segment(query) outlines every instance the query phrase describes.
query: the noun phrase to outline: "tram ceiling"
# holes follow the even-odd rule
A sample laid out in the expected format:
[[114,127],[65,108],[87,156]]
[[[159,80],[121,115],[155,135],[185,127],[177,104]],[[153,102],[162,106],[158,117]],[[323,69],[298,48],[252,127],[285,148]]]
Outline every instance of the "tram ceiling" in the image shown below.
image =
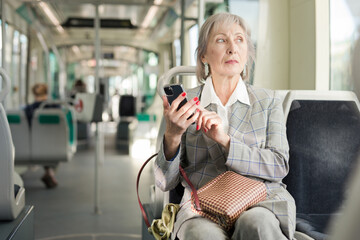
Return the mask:
[[[137,48],[144,49],[151,51],[158,52],[160,48],[156,42],[151,41],[144,43],[144,41],[140,39],[133,38],[133,33],[129,31],[117,30],[108,30],[100,29],[101,42],[102,46],[129,46]],[[69,45],[92,45],[94,42],[94,38],[95,32],[88,29],[69,29],[68,34],[72,37],[59,37],[54,39],[55,43],[58,47]],[[131,39],[131,41],[128,40]]]
[[[175,39],[179,37],[180,33],[179,25],[181,12],[180,12],[182,0],[45,0],[41,1],[37,0],[14,0],[20,3],[30,6],[34,11],[43,25],[56,34],[55,41],[60,43],[67,42],[68,45],[71,40],[78,42],[82,40],[86,42],[94,39],[93,26],[96,13],[95,8],[95,4],[99,4],[100,26],[100,37],[102,42],[107,41],[113,43],[117,40],[120,42],[134,43],[138,47],[146,48],[146,46],[172,42]],[[197,8],[197,1],[193,0],[185,0],[186,10],[190,6]],[[191,18],[197,17],[192,14]]]
[[[126,62],[130,64],[134,64],[141,65],[143,61],[140,58],[140,50],[132,47],[122,46],[102,46],[102,57],[104,60],[108,60],[108,67],[117,67],[116,62]],[[68,62],[75,62],[83,60],[93,60],[94,46],[90,45],[84,45],[78,46],[74,45],[72,46],[67,46],[66,48],[68,57],[67,55]]]

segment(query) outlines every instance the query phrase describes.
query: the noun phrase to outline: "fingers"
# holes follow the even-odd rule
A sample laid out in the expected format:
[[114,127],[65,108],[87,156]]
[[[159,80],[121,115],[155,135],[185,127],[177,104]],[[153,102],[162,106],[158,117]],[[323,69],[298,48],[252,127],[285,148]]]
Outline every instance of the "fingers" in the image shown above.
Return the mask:
[[200,113],[199,109],[196,109],[194,113],[190,116],[187,118],[186,122],[188,126],[193,123],[195,123],[198,118]]
[[217,127],[217,126],[222,124],[222,122],[220,117],[217,113],[208,111],[206,110],[202,110],[199,115],[197,123],[197,130],[203,129],[206,133],[209,130],[213,127]]
[[[164,96],[162,97],[163,99],[164,115],[168,123],[168,125],[172,130],[177,129],[181,132],[187,130],[185,129],[195,122],[199,115],[199,111],[195,111],[200,107],[200,102],[197,96],[188,101],[184,104],[182,103],[186,98],[186,94],[184,91],[182,95],[181,93],[176,99],[172,101],[171,105],[169,105],[168,97]],[[181,108],[179,110],[178,108],[181,104]]]
[[165,110],[168,110],[170,108],[168,100],[165,94],[163,97],[162,95],[163,102],[163,106]]
[[182,101],[186,98],[181,98],[184,96],[179,96],[173,103],[170,108],[170,110],[172,113],[178,120],[183,122],[189,119],[194,113],[199,106],[200,104],[200,100],[199,102],[198,97],[195,97],[187,102],[178,109],[177,110],[178,107],[174,104],[182,104]]
[[175,112],[177,111],[179,107],[182,103],[186,98],[186,92],[184,92],[181,94],[174,100],[173,101],[171,104],[170,109],[170,111]]

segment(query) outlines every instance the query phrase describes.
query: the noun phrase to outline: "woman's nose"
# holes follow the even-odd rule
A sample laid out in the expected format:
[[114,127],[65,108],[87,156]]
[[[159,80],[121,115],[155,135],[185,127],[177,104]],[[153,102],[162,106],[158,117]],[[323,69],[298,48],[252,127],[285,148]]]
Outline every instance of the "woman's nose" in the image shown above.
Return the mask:
[[227,49],[227,53],[230,54],[235,54],[237,52],[236,45],[234,42],[235,41],[229,41],[229,44]]

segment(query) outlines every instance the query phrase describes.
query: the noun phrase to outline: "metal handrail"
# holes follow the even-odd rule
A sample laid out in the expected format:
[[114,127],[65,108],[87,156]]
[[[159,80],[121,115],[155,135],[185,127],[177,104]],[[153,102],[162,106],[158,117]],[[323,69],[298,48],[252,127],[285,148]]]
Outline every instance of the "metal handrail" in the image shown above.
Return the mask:
[[170,82],[171,78],[172,78],[177,75],[194,75],[196,72],[196,67],[194,66],[178,66],[171,69],[162,75],[159,80],[157,86],[157,93],[161,96],[165,95],[165,93],[163,87]]
[[2,80],[2,89],[0,93],[0,102],[2,102],[5,98],[9,92],[10,90],[10,78],[5,69],[4,69],[0,67],[0,74],[4,80],[3,82]]

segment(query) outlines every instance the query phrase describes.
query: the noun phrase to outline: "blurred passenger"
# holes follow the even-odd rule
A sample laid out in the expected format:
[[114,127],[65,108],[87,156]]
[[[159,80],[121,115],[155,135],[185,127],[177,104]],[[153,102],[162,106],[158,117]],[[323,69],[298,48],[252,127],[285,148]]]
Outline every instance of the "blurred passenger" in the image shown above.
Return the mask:
[[87,91],[87,87],[85,83],[82,79],[77,79],[74,84],[72,89],[70,97],[74,99],[76,95],[76,93],[86,93]]
[[[187,239],[215,239],[219,240],[232,239],[259,239],[276,240],[293,239],[295,228],[295,201],[281,181],[289,172],[289,149],[281,100],[275,97],[274,91],[255,87],[244,81],[248,79],[255,54],[249,27],[241,17],[227,13],[221,13],[209,17],[200,30],[197,52],[197,76],[201,85],[182,94],[169,106],[167,98],[163,96],[163,114],[166,121],[166,128],[155,167],[156,184],[164,191],[172,190],[180,181],[185,188],[179,211],[176,217],[172,238]],[[191,211],[191,189],[181,177],[179,171],[180,163],[194,187],[199,188],[219,175],[229,170],[265,183],[267,188],[267,198],[243,212],[237,220],[233,230],[226,232],[214,222]],[[187,96],[189,101],[177,112],[178,105]]]
[[[78,121],[77,122],[77,134],[78,146],[83,146],[87,147],[89,143],[89,137],[90,125],[91,124]],[[72,89],[70,97],[73,99],[75,99],[77,93],[86,93],[87,91],[87,87],[85,83],[82,79],[77,79],[74,84]],[[73,101],[69,104],[73,105]]]
[[[48,88],[46,84],[44,83],[36,83],[32,88],[32,92],[35,98],[35,102],[31,104],[26,106],[24,110],[28,121],[29,126],[31,127],[32,123],[33,116],[36,109],[38,109],[43,102],[47,100],[48,96]],[[55,177],[54,168],[49,166],[44,166],[45,172],[41,179],[43,181],[47,188],[55,188],[58,184],[58,183]],[[52,105],[48,107],[59,107],[56,105]]]
[[115,91],[111,98],[109,102],[109,113],[111,121],[117,121],[119,118],[119,107],[120,97],[119,90],[117,89],[115,89]]

